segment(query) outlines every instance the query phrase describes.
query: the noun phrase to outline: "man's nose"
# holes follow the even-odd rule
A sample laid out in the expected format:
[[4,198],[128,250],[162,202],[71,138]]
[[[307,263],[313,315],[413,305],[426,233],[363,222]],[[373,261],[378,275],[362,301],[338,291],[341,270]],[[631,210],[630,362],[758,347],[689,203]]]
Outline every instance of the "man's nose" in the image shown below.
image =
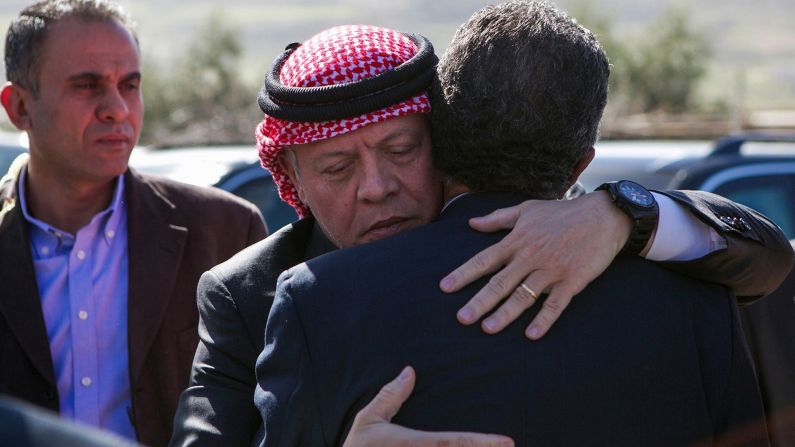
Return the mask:
[[97,114],[99,119],[104,122],[112,122],[117,123],[123,121],[127,116],[129,114],[130,108],[124,96],[116,89],[107,89],[97,109]]
[[380,202],[398,191],[399,187],[399,183],[395,174],[393,171],[394,167],[387,162],[376,159],[371,159],[362,161],[362,176],[357,193],[357,199],[369,202]]

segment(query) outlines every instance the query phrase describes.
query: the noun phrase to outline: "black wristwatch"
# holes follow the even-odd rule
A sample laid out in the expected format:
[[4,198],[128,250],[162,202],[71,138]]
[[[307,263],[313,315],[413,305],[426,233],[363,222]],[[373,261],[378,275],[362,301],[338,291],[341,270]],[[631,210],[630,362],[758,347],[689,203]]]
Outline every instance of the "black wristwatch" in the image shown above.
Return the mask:
[[641,252],[648,242],[657,224],[659,216],[659,207],[651,192],[637,183],[627,180],[604,183],[595,190],[605,190],[614,204],[632,219],[633,227],[628,240],[620,252],[635,255]]

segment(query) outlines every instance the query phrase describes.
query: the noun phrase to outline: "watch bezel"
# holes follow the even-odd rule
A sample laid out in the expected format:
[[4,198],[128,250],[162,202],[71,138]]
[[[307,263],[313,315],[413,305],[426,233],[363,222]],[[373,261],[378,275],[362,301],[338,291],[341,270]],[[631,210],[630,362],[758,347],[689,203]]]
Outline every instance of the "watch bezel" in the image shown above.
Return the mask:
[[[647,244],[656,227],[659,217],[659,207],[651,192],[641,185],[630,180],[620,180],[620,181],[604,183],[595,189],[598,190],[605,190],[613,203],[623,212],[629,216],[633,225],[630,236],[621,251],[623,253],[636,255],[640,253]],[[653,203],[647,205],[638,203],[634,201],[621,190],[620,185],[628,183],[646,192]]]
[[[650,191],[638,183],[628,180],[622,180],[617,182],[616,189],[617,193],[621,195],[629,204],[647,209],[653,209],[656,205],[656,201]],[[632,185],[632,189],[641,190],[648,199],[648,203],[640,203],[634,200],[623,188],[624,185]]]

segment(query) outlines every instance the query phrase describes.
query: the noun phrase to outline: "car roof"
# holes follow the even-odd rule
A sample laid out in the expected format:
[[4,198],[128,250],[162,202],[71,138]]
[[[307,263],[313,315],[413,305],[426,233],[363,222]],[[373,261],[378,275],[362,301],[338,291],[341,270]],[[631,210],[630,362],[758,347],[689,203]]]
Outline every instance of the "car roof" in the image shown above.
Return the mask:
[[162,149],[136,148],[133,152],[130,159],[130,166],[143,172],[164,176],[183,182],[201,186],[215,185],[232,172],[258,163],[257,150],[252,146],[238,145],[234,146],[197,146]]
[[617,141],[605,140],[597,143],[595,147],[595,158],[581,176],[580,181],[589,192],[603,182],[622,179],[633,180],[651,189],[666,188],[681,166],[702,160],[712,151],[710,141],[664,140],[625,140]]
[[691,163],[682,167],[672,182],[671,186],[681,189],[700,189],[711,190],[726,179],[741,176],[764,174],[772,174],[778,172],[792,172],[795,165],[795,134],[789,133],[739,133],[724,137],[717,141],[714,148],[707,157],[697,163]]

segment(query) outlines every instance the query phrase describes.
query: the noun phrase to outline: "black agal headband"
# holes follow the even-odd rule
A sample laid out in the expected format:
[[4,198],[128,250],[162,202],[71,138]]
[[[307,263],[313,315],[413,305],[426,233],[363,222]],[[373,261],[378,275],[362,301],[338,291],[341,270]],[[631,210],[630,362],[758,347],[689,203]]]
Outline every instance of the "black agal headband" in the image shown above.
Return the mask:
[[283,66],[290,56],[302,44],[294,43],[287,46],[285,50],[274,62],[271,69],[265,77],[264,85],[258,94],[258,105],[266,115],[287,121],[316,122],[340,119],[357,116],[398,103],[426,90],[430,87],[438,60],[430,41],[420,34],[402,33],[417,45],[417,52],[409,60],[395,68],[355,82],[320,86],[304,87],[287,86],[281,83],[280,74]]

